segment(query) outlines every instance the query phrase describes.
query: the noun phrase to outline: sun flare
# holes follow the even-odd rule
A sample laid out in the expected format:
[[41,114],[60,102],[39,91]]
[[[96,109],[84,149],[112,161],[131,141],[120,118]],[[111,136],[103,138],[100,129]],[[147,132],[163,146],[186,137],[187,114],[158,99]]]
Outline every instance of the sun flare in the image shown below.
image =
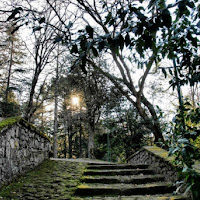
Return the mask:
[[75,96],[74,95],[71,99],[73,107],[74,106],[78,106],[79,105],[79,101],[80,101],[79,97]]

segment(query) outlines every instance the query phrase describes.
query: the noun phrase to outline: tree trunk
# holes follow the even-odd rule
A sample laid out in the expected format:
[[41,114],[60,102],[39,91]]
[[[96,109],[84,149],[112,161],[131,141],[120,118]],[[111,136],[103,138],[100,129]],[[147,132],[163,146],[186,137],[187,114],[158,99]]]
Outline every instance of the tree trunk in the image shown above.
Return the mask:
[[68,138],[69,152],[69,158],[72,158],[72,154],[73,156],[72,151],[72,134],[70,129],[72,128],[69,128],[68,131]]
[[83,155],[82,148],[82,141],[83,129],[81,123],[80,124],[80,128],[79,132],[80,136],[79,151],[79,156],[81,159]]
[[64,115],[64,136],[65,134],[64,143],[64,155],[66,159],[67,155],[67,144],[66,140],[68,131],[66,130],[68,130],[67,127],[67,118],[65,112]]
[[56,158],[57,158],[57,140],[58,124],[58,85],[59,73],[58,75],[59,71],[58,73],[59,61],[59,45],[58,48],[57,52],[56,67],[56,73],[55,88],[55,102],[54,117],[54,128],[53,143],[53,157]]
[[95,158],[94,153],[94,132],[93,123],[89,122],[88,125],[88,158],[93,159]]
[[58,98],[56,90],[55,93],[55,101],[54,116],[54,127],[53,142],[53,157],[56,158],[57,158],[57,140],[58,124],[58,120],[57,122],[58,114]]
[[[10,83],[11,73],[13,62],[13,46],[14,44],[12,38],[11,40],[11,44],[10,55],[10,59],[8,72],[7,83],[5,95],[5,102],[8,103],[8,99],[9,91]],[[6,105],[7,107],[7,104]]]
[[[150,118],[146,115],[147,116],[142,115],[139,111],[140,114],[143,118],[147,124],[147,126],[153,133],[155,138],[154,142],[159,142],[159,140],[162,142],[164,142],[164,140],[161,129],[160,123],[153,105],[143,96],[141,98],[142,103],[147,107],[149,112],[150,112],[151,116],[151,118]],[[137,107],[138,111],[140,110]]]
[[28,105],[27,105],[24,118],[28,121],[30,121],[30,116],[32,116],[31,111],[31,110],[33,106],[33,99],[35,92],[35,88],[39,77],[39,73],[36,72],[38,71],[36,71],[33,78],[31,88],[31,92],[30,90]]

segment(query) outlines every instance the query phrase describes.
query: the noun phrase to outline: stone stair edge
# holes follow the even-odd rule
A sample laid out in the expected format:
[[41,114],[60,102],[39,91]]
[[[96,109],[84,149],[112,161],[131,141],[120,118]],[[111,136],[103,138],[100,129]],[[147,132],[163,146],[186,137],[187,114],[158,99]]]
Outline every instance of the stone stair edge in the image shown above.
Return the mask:
[[155,183],[139,184],[122,184],[118,183],[116,184],[107,184],[93,183],[89,184],[91,183],[83,183],[80,185],[76,187],[79,188],[83,189],[94,188],[116,188],[114,187],[118,188],[119,187],[120,189],[124,187],[124,188],[128,187],[129,188],[139,188],[148,187],[165,186],[170,187],[174,185],[170,182],[153,182]]

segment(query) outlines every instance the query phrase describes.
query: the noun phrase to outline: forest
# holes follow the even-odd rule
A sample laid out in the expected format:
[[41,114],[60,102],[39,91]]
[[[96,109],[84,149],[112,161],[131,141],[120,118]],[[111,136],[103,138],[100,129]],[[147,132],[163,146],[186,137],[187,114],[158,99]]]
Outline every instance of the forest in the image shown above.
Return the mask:
[[53,157],[66,158],[92,158],[123,163],[126,159],[143,146],[148,145],[157,145],[168,150],[169,154],[176,157],[175,161],[184,175],[189,188],[197,192],[198,187],[196,183],[199,178],[192,166],[194,162],[200,159],[200,65],[200,3],[196,0],[139,0],[133,1],[127,0],[2,0],[0,6],[0,119],[20,116],[34,125],[51,139],[53,146]]

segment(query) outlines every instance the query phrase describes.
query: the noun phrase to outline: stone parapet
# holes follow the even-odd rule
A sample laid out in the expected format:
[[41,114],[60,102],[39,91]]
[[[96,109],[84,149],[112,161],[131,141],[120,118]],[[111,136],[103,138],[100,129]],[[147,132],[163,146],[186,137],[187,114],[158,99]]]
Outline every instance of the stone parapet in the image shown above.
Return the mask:
[[156,146],[146,146],[144,147],[135,153],[128,159],[128,163],[133,164],[148,164],[152,166],[153,170],[157,173],[161,174],[165,176],[166,181],[170,181],[175,182],[178,180],[178,176],[177,169],[173,164],[173,157],[168,157],[168,152]]
[[[49,158],[49,153],[51,150],[51,144],[48,138],[44,135],[36,130],[33,126],[22,119],[18,118],[18,119],[0,129],[0,188],[4,184],[8,183],[16,177],[32,169],[42,163],[44,160]],[[0,124],[4,124],[3,120]]]

